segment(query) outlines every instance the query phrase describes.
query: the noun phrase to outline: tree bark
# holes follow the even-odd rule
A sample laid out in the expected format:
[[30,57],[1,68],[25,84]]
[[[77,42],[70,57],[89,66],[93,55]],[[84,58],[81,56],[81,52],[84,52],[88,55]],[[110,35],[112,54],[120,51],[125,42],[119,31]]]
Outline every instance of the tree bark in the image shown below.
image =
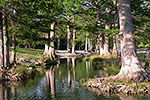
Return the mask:
[[71,26],[67,25],[67,51],[70,53],[71,52],[70,47],[70,42],[71,36],[70,27]]
[[98,34],[97,37],[95,49],[95,53],[99,54],[100,50],[99,52],[100,48],[99,50],[100,38],[100,34]]
[[123,38],[121,44],[121,62],[122,64],[120,72],[115,76],[115,78],[129,81],[130,80],[134,81],[141,82],[147,79],[148,78],[149,78],[148,74],[144,68],[142,66],[140,62],[136,53],[135,40],[134,36],[133,35],[133,26],[131,17],[130,0],[118,0],[119,14],[120,27],[120,31],[123,35]]
[[12,65],[16,63],[16,36],[15,31],[12,35],[12,48],[10,60],[10,64],[12,64]]
[[92,43],[90,39],[88,39],[88,51],[91,52],[92,52],[93,47]]
[[117,58],[121,58],[121,37],[117,35],[116,38],[116,48],[117,54]]
[[116,40],[116,36],[113,36],[113,54],[116,54],[117,53]]
[[57,50],[61,49],[60,48],[60,36],[57,36]]
[[88,52],[88,42],[87,33],[86,35],[85,46],[85,52]]
[[100,51],[99,54],[102,55],[103,55],[104,51],[103,40],[103,36],[102,35],[104,34],[100,33],[100,37],[99,40],[100,38],[99,42],[100,40],[99,47]]
[[54,31],[55,23],[54,21],[51,25],[50,37],[51,41],[50,43],[49,52],[50,60],[52,61],[56,59],[55,54],[54,43],[54,39],[53,41],[54,37]]
[[2,26],[3,38],[4,52],[4,67],[10,67],[9,56],[9,44],[8,35],[7,26],[7,22],[5,14],[5,10],[3,6],[2,7]]
[[109,35],[107,34],[105,34],[104,39],[105,37],[104,48],[104,56],[108,56],[110,54],[109,49]]
[[75,44],[76,32],[76,28],[74,27],[73,31],[73,35],[72,48],[72,54],[75,54]]
[[[4,57],[3,52],[3,37],[2,26],[2,22],[0,22],[0,68],[1,70],[4,66],[4,58],[3,55]],[[0,20],[2,20],[2,17],[0,13]]]
[[[45,44],[45,47],[43,55],[48,55],[48,50],[49,48],[47,44]],[[50,38],[48,33],[43,33],[45,34],[45,38],[48,39]]]

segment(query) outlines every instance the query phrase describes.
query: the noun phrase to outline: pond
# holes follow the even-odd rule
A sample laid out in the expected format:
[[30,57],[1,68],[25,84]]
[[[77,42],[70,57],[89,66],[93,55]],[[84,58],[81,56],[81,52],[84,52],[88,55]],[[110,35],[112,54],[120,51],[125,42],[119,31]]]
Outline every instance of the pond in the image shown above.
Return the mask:
[[[150,98],[150,97],[140,97],[142,96],[135,97],[123,95],[118,95],[101,93],[98,95],[95,90],[93,90],[89,91],[89,89],[81,87],[79,82],[82,82],[90,78],[97,77],[109,76],[110,75],[115,74],[119,71],[119,66],[118,62],[114,61],[102,61],[104,62],[97,65],[87,61],[83,61],[82,59],[68,58],[66,59],[61,59],[59,64],[55,66],[49,66],[49,68],[37,73],[36,74],[34,78],[29,80],[26,82],[20,83],[16,85],[7,85],[0,83],[0,100],[139,100],[137,99],[144,100],[149,100]],[[115,67],[118,67],[117,71]]]

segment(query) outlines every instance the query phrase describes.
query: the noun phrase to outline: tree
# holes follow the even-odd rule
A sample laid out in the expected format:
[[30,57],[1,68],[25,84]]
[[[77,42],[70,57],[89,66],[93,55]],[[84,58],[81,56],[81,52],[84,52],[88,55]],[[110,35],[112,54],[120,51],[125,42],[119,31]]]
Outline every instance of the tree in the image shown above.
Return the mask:
[[0,67],[1,69],[4,65],[3,56],[3,39],[2,26],[2,20],[1,22],[2,18],[2,14],[0,12]]
[[9,57],[9,43],[8,34],[7,21],[5,10],[4,6],[2,6],[1,9],[2,17],[2,21],[1,19],[2,23],[2,32],[3,36],[2,34],[3,38],[3,52],[4,58],[3,56],[4,62],[4,67],[9,67],[10,66]]
[[140,62],[136,53],[135,40],[135,38],[133,34],[133,26],[131,17],[130,0],[118,0],[118,4],[119,16],[120,28],[120,32],[122,33],[121,50],[121,61],[122,65],[120,71],[115,77],[115,79],[120,79],[130,81],[128,80],[138,81],[136,82],[141,82],[149,78],[148,75],[147,71],[143,68]]
[[56,59],[56,58],[55,55],[56,57],[55,53],[54,42],[53,38],[54,40],[54,36],[55,34],[54,33],[55,23],[54,21],[51,25],[50,38],[51,40],[50,44],[49,51],[48,55],[50,56],[50,60],[52,61]]

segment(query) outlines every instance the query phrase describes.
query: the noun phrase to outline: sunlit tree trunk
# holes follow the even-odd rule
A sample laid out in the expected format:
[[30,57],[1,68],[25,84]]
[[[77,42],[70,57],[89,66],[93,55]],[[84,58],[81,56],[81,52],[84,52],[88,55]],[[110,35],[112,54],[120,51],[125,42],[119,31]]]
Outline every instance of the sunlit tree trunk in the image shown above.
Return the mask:
[[93,45],[90,39],[88,39],[88,51],[92,52],[93,46]]
[[[48,55],[48,52],[49,48],[47,44],[45,44],[45,49],[43,55]],[[48,39],[49,39],[49,34],[47,33],[45,33],[45,38]]]
[[105,34],[104,39],[105,37],[104,48],[104,56],[106,56],[110,54],[109,49],[109,35],[107,34]]
[[[114,20],[113,28],[114,30],[119,29],[119,20],[117,6],[117,0],[113,0],[114,4],[116,7],[115,7]],[[117,52],[117,40],[116,36],[113,36],[113,53],[116,54]]]
[[71,51],[70,50],[70,42],[71,36],[70,27],[71,26],[67,25],[67,50],[70,54]]
[[7,26],[7,22],[5,14],[5,10],[3,6],[2,7],[2,25],[3,39],[4,53],[4,66],[6,67],[10,67],[9,56],[9,44],[8,35]]
[[16,43],[15,45],[16,41],[16,34],[14,32],[12,35],[12,48],[10,60],[10,64],[12,64],[16,63]]
[[1,22],[2,18],[1,13],[0,16],[0,22],[1,20],[0,25],[0,68],[1,70],[4,65],[4,60],[3,55],[4,57],[3,52],[3,38],[2,25],[2,20]]
[[85,47],[85,52],[88,52],[88,37],[87,39],[88,34],[86,34]]
[[99,42],[100,41],[99,45],[100,53],[98,54],[102,55],[104,52],[103,39],[102,33],[100,33],[100,36],[99,40],[100,38]]
[[142,66],[140,62],[136,53],[135,41],[135,37],[133,35],[133,26],[131,17],[130,0],[118,0],[119,13],[120,29],[121,34],[122,32],[123,38],[121,44],[121,62],[122,64],[120,72],[116,76],[117,79],[128,80],[126,81],[131,80],[139,82],[143,81],[148,78],[148,74],[144,68]]
[[116,36],[113,36],[113,54],[117,53],[116,40]]
[[54,37],[54,31],[55,23],[54,21],[51,25],[50,37],[51,41],[50,43],[49,52],[50,60],[52,61],[56,59],[55,54],[54,43],[54,39],[53,41]]
[[57,36],[57,50],[61,49],[60,48],[60,36]]
[[74,27],[73,31],[73,35],[72,48],[72,54],[75,54],[75,44],[76,32],[76,28]]

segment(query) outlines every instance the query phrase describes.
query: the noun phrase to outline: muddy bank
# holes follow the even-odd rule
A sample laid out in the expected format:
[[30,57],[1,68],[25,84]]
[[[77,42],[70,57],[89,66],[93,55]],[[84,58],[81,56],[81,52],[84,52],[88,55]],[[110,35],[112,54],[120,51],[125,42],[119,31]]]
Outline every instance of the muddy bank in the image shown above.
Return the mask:
[[150,94],[150,85],[147,81],[147,83],[140,83],[130,82],[116,81],[112,81],[106,78],[94,78],[96,79],[91,79],[87,81],[88,82],[82,84],[81,86],[86,87],[91,90],[96,90],[94,91],[98,94],[102,93],[107,94],[105,93],[120,94],[135,95],[143,95]]

